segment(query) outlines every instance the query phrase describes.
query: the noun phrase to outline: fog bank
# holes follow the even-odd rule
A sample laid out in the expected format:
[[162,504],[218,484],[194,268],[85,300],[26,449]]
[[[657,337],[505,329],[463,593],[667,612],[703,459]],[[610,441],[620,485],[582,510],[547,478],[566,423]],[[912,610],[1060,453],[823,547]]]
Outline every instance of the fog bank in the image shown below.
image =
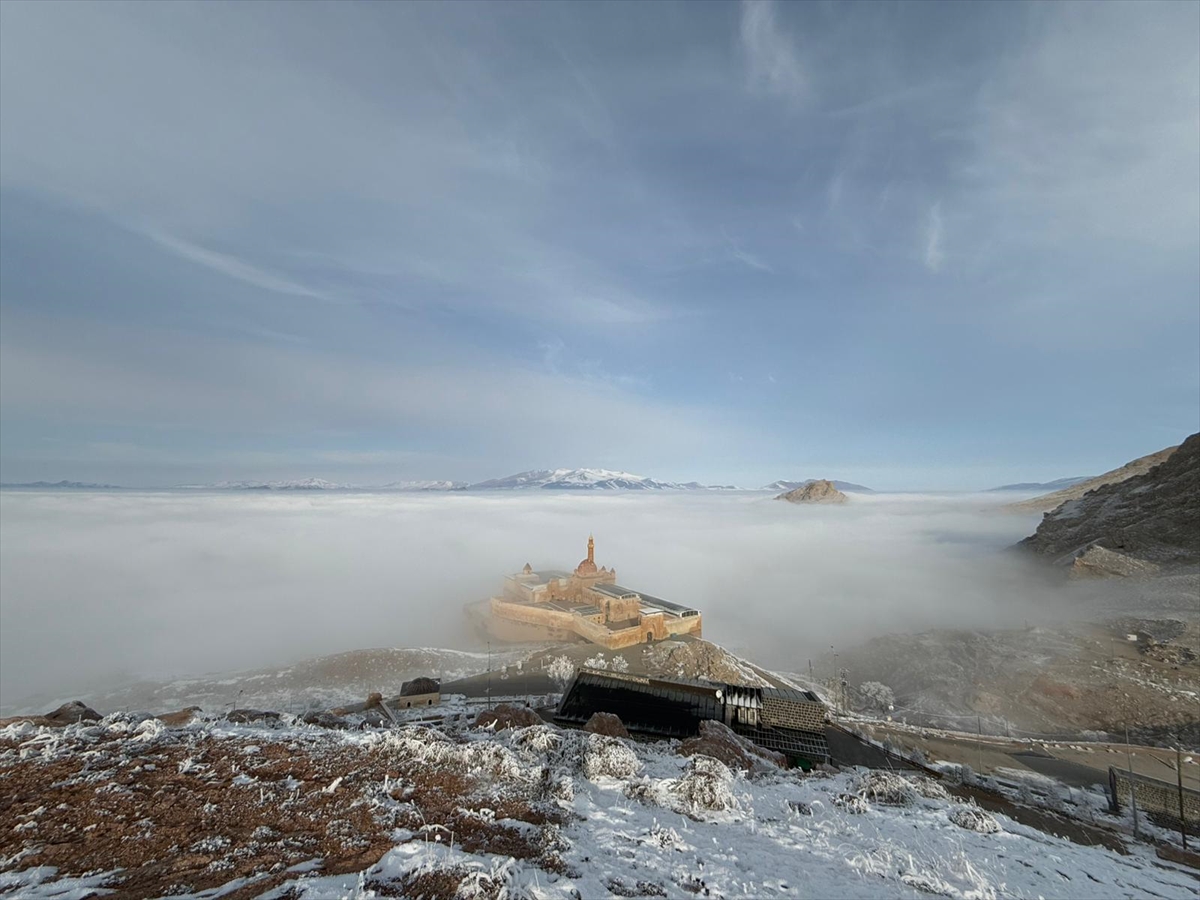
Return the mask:
[[120,677],[164,677],[278,664],[309,656],[377,646],[479,646],[463,627],[462,606],[497,591],[501,576],[525,564],[571,568],[585,555],[588,533],[595,534],[597,564],[615,567],[622,584],[702,609],[706,637],[767,665],[798,671],[830,650],[896,630],[1017,624],[1053,606],[1052,590],[1003,549],[1034,529],[1038,516],[1011,516],[988,509],[1012,496],[858,495],[842,507],[795,506],[750,493],[587,494],[547,492],[500,494],[370,494],[5,491],[0,497],[0,701],[10,706],[29,694],[65,690]]

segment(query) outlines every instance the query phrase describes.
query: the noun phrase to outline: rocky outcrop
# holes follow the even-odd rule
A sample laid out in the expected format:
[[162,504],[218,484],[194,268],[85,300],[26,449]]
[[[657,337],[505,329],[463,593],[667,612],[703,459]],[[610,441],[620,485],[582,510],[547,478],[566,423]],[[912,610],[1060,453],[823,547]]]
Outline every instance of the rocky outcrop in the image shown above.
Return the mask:
[[1103,474],[1077,483],[1066,488],[1023,501],[1006,505],[1003,509],[1015,512],[1050,512],[1066,502],[1080,498],[1089,492],[1106,485],[1116,484],[1137,476],[1143,475],[1167,460],[1179,447],[1173,446],[1134,460],[1118,468]]
[[613,737],[629,738],[630,734],[619,717],[615,714],[604,712],[596,712],[589,719],[583,728],[585,732],[605,735]]
[[1035,533],[1018,545],[1073,569],[1074,574],[1109,575],[1153,574],[1146,564],[1200,561],[1200,433],[1191,436],[1161,463],[1142,474],[1101,486],[1065,503],[1046,515]]
[[816,480],[790,491],[778,495],[776,499],[783,500],[794,503],[845,503],[848,499],[846,495],[837,489],[830,480]]
[[76,700],[64,704],[55,710],[44,715],[35,715],[19,716],[0,719],[0,727],[21,722],[28,722],[34,725],[50,727],[61,727],[86,721],[98,721],[103,717],[81,701]]
[[541,719],[532,709],[525,707],[519,707],[511,704],[501,703],[492,710],[484,710],[479,713],[476,719],[475,726],[481,728],[489,728],[498,732],[510,728],[519,728],[543,723]]
[[1156,574],[1160,569],[1159,565],[1148,562],[1093,544],[1072,555],[1068,575],[1073,578],[1087,578],[1120,576],[1125,577],[1151,575]]

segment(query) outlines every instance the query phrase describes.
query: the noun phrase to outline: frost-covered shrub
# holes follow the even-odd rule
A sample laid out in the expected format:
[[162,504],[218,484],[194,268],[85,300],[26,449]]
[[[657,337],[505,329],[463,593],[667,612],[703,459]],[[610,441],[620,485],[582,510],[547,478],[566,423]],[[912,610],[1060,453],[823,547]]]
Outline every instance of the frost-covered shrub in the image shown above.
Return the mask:
[[950,795],[948,791],[937,781],[931,778],[923,776],[916,776],[911,783],[916,793],[923,798],[934,800],[948,800]]
[[703,755],[696,755],[691,758],[684,775],[668,787],[668,793],[675,802],[671,804],[684,811],[694,813],[701,810],[712,811],[731,810],[739,805],[732,789],[734,778],[732,770],[719,760]]
[[571,680],[575,671],[574,665],[568,657],[564,656],[560,656],[553,659],[547,670],[548,677],[557,685],[560,690],[565,689],[567,685]]
[[972,805],[961,805],[952,810],[949,815],[949,820],[954,824],[971,831],[986,834],[998,833],[1001,829],[996,819],[990,814]]
[[868,812],[870,807],[867,801],[862,797],[856,794],[843,793],[835,797],[833,801],[834,805],[842,809],[851,814],[863,814]]
[[569,804],[573,802],[575,798],[575,784],[573,779],[569,776],[561,776],[552,783],[549,792],[550,799],[561,804]]
[[610,666],[613,671],[624,673],[629,671],[629,663],[624,657],[619,656],[612,658]]
[[533,761],[544,758],[558,750],[563,745],[563,737],[557,729],[545,724],[536,724],[514,731],[511,738],[511,745],[524,760]]
[[589,668],[607,670],[609,667],[609,663],[606,659],[603,653],[598,653],[596,656],[586,659],[583,665]]
[[600,777],[627,778],[637,773],[641,767],[641,763],[636,754],[621,739],[597,734],[589,734],[583,745],[582,767],[585,777],[593,781]]
[[881,770],[873,770],[859,777],[856,787],[859,794],[867,800],[886,805],[909,805],[916,801],[916,792],[911,782],[901,775]]

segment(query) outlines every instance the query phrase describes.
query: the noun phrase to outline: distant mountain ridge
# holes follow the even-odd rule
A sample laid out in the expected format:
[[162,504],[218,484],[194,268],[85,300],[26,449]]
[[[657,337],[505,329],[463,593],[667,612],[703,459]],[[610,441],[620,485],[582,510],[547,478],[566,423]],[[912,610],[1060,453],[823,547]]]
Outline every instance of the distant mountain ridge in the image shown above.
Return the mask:
[[1068,501],[1080,498],[1091,491],[1107,485],[1119,483],[1144,474],[1164,462],[1177,450],[1179,446],[1173,446],[1142,457],[1101,475],[1079,482],[1069,487],[1027,500],[1006,505],[1003,509],[1016,512],[1050,512]]
[[62,480],[57,482],[40,481],[24,483],[0,483],[0,487],[5,488],[76,489],[110,490],[121,489],[121,486],[109,484],[93,483]]
[[[807,479],[799,481],[778,480],[760,489],[778,492],[789,492],[813,484],[822,479]],[[836,489],[843,492],[862,493],[874,493],[873,489],[854,483],[836,480],[828,480]]]
[[1079,476],[1062,478],[1050,482],[1040,483],[1020,483],[1008,484],[988,489],[988,492],[1019,491],[1056,491],[1074,486],[1089,480],[1094,476]]

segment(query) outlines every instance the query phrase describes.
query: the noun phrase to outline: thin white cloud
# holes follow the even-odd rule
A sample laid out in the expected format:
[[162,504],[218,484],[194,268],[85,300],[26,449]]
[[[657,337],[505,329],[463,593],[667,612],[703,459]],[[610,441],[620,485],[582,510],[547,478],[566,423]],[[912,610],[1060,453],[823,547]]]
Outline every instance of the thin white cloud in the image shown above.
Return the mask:
[[751,87],[795,101],[803,100],[809,93],[809,80],[791,38],[782,31],[777,23],[775,5],[769,0],[744,0],[741,10],[739,40],[745,58],[748,81]]
[[319,300],[336,302],[336,298],[326,292],[318,290],[248,263],[234,256],[217,252],[179,238],[153,227],[142,227],[138,232],[159,246],[182,258],[215,271],[230,278],[276,293]]
[[932,206],[929,211],[925,232],[924,264],[931,272],[940,272],[945,259],[943,244],[943,223],[939,201]]
[[769,264],[757,256],[745,250],[729,235],[728,231],[722,228],[722,234],[729,247],[733,259],[752,269],[763,272],[774,273],[774,268]]

